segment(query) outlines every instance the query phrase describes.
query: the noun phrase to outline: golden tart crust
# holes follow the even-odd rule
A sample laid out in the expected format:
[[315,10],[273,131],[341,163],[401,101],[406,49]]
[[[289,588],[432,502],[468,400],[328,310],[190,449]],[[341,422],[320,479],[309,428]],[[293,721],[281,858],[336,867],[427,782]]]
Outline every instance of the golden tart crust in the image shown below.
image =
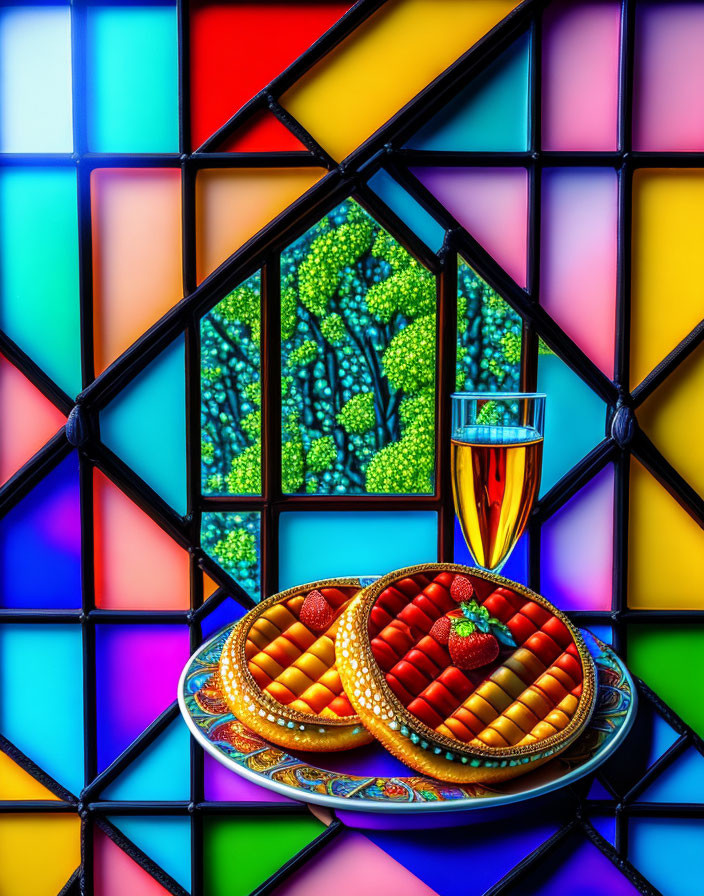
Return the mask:
[[[363,725],[344,693],[336,664],[336,638],[340,618],[345,609],[361,591],[360,581],[350,578],[337,578],[299,586],[274,595],[253,608],[234,628],[222,650],[219,666],[224,698],[237,719],[271,742],[290,750],[339,751],[369,743],[373,738]],[[321,591],[335,611],[332,623],[323,633],[313,632],[300,621],[299,614],[305,597],[313,590]]]
[[[337,647],[338,668],[345,691],[363,723],[388,750],[416,771],[451,782],[498,782],[530,771],[561,752],[578,737],[591,717],[596,697],[594,662],[580,634],[568,618],[537,593],[501,577],[459,565],[436,563],[411,567],[392,572],[358,595],[341,616]],[[448,651],[428,634],[435,620],[458,605],[450,598],[450,585],[457,575],[471,580],[478,602],[509,627],[517,646],[503,649],[494,664],[466,673],[453,666]]]

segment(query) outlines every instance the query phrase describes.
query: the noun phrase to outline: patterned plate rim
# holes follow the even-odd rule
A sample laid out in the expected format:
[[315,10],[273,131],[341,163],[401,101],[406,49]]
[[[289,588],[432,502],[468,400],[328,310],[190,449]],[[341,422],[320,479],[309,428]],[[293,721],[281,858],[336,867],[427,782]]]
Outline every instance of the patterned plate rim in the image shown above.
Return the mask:
[[[229,632],[237,622],[233,622],[221,629],[206,642],[190,657],[181,674],[178,685],[178,702],[181,713],[191,733],[199,744],[215,759],[230,770],[251,782],[298,802],[313,803],[334,809],[359,811],[370,813],[414,813],[447,812],[492,808],[538,797],[562,788],[589,774],[602,764],[624,740],[634,721],[637,702],[637,694],[633,680],[627,668],[613,650],[585,629],[580,629],[599,667],[599,658],[618,668],[622,683],[621,692],[629,697],[629,704],[619,725],[587,761],[568,770],[561,776],[523,791],[476,796],[448,796],[400,801],[389,798],[362,798],[358,796],[339,796],[307,790],[274,780],[232,758],[213,742],[196,723],[186,703],[186,682],[195,664],[225,632]],[[339,775],[322,768],[305,764],[255,733],[256,737],[294,762],[301,768],[330,775]],[[364,777],[353,775],[361,781],[402,783],[410,778],[377,776]],[[417,775],[413,780],[428,780],[430,785],[450,791],[473,786],[447,784]],[[601,716],[596,711],[586,730],[590,729]],[[354,787],[358,793],[361,787]]]

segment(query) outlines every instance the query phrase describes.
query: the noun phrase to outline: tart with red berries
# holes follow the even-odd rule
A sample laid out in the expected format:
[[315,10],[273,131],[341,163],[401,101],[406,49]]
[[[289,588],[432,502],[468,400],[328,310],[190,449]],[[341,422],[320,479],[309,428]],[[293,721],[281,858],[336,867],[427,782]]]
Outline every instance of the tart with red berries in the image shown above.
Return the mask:
[[498,782],[529,771],[561,752],[578,737],[591,717],[596,696],[594,663],[580,634],[567,617],[538,594],[499,576],[461,566],[441,563],[407,568],[387,575],[361,593],[342,614],[338,636],[338,667],[344,689],[361,720],[383,745],[413,769],[440,779],[455,782]]
[[364,727],[343,690],[336,664],[336,639],[340,616],[362,589],[357,579],[331,579],[290,589],[270,597],[252,610],[235,626],[222,651],[219,666],[223,694],[229,707],[238,720],[273,743],[291,750],[344,750],[371,742],[372,737]]

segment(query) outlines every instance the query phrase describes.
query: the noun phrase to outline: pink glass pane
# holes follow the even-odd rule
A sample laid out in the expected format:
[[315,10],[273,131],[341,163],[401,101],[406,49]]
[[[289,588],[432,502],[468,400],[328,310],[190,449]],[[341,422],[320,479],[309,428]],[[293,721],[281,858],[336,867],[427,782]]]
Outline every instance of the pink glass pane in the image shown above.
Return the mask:
[[572,610],[610,610],[612,601],[613,533],[614,469],[610,464],[575,495],[543,526],[541,536],[541,593],[561,609]]
[[549,150],[578,150],[605,151],[617,149],[618,133],[618,109],[620,2],[598,2],[576,3],[571,0],[561,0],[550,5],[544,16],[542,58],[542,146]]
[[703,151],[704,145],[704,5],[689,3],[637,4],[634,73],[633,145],[636,150],[685,151]]
[[137,896],[168,896],[169,892],[163,887],[99,829],[95,827],[94,834],[94,888],[95,896],[123,896],[127,893]]
[[617,238],[618,190],[616,172],[611,169],[584,169],[562,168],[544,170],[542,185],[540,296],[540,302],[560,326],[608,377],[613,375],[617,279]]
[[445,167],[441,168],[416,168],[413,172],[453,216],[514,279],[521,286],[526,286],[527,230],[527,171],[521,168],[510,169],[482,168],[466,169]]

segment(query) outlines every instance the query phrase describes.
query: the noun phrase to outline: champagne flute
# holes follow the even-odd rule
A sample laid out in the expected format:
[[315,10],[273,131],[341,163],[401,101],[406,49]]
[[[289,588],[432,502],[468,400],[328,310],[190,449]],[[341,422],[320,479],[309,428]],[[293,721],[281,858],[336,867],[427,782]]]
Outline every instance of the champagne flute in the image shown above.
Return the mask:
[[454,504],[468,548],[477,566],[495,573],[500,571],[524,530],[540,484],[546,395],[541,393],[495,393],[463,392],[452,394],[452,425],[451,460]]

